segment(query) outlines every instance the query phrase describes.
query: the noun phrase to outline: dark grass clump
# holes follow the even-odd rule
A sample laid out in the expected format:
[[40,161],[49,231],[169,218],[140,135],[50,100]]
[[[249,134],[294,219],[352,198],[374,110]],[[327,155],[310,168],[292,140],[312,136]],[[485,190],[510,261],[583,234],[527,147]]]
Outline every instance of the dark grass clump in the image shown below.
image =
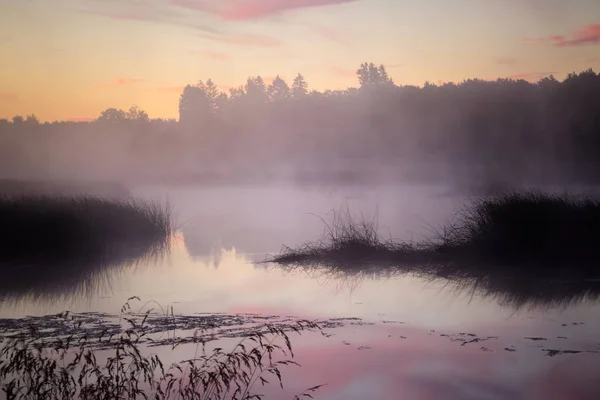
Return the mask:
[[372,267],[379,269],[397,265],[400,261],[405,268],[415,265],[429,264],[437,257],[428,244],[399,241],[391,238],[387,239],[380,235],[378,223],[376,214],[371,220],[363,218],[357,220],[346,210],[332,212],[332,222],[328,223],[322,218],[325,228],[319,241],[306,243],[296,249],[284,245],[279,255],[267,257],[266,263],[276,263],[282,265],[295,265],[312,266],[316,268],[324,266],[332,270],[350,270],[363,271]]
[[379,234],[376,220],[356,222],[347,212],[335,213],[332,224],[326,224],[324,236],[320,240],[294,249],[285,246],[279,255],[268,258],[268,262],[290,265],[297,264],[312,265],[317,264],[339,269],[364,268],[367,264],[399,268],[410,271],[460,277],[503,275],[520,275],[585,277],[600,276],[600,252],[597,245],[600,241],[600,202],[589,198],[549,195],[538,193],[511,193],[475,200],[460,211],[454,221],[435,231],[433,238],[419,242],[409,242],[383,239]]
[[600,252],[597,247],[600,242],[600,202],[589,198],[564,195],[549,195],[536,192],[522,194],[514,193],[476,200],[460,211],[455,222],[445,227],[442,234],[438,234],[441,244],[437,249],[445,251],[454,259],[460,261],[481,263],[481,269],[497,267],[520,272],[531,272],[542,275],[555,272],[563,272],[569,275],[600,275]]
[[87,196],[70,197],[22,196],[22,197],[0,197],[0,273],[4,276],[0,284],[3,293],[37,288],[54,282],[68,286],[85,278],[99,274],[108,266],[126,263],[165,249],[170,239],[173,229],[172,213],[169,206],[133,199],[119,201]]
[[[35,327],[30,330],[4,339],[0,347],[0,388],[8,399],[46,399],[50,400],[85,399],[205,399],[209,400],[228,399],[262,399],[262,395],[254,391],[254,386],[277,383],[283,388],[282,372],[284,367],[299,364],[295,362],[289,332],[300,333],[305,330],[320,330],[319,326],[309,321],[301,321],[283,326],[264,325],[249,333],[229,351],[219,347],[207,351],[202,328],[193,333],[197,349],[192,348],[187,358],[166,366],[158,355],[150,353],[148,345],[154,341],[146,326],[146,322],[152,310],[142,313],[131,314],[129,302],[136,297],[129,299],[121,311],[121,318],[128,326],[118,335],[101,335],[93,338],[86,335],[74,335],[53,339],[44,339],[36,334]],[[312,394],[323,385],[317,385],[297,395],[293,399],[312,398]],[[171,349],[175,349],[182,342],[173,336]]]
[[354,286],[364,279],[393,277],[409,273],[429,280],[446,282],[450,288],[459,292],[468,292],[495,299],[503,304],[514,308],[531,307],[557,307],[588,300],[595,301],[600,297],[600,237],[597,230],[600,225],[600,202],[591,198],[553,195],[532,192],[523,194],[513,193],[497,196],[475,199],[458,212],[455,219],[439,229],[434,229],[431,239],[415,242],[387,239],[379,235],[376,218],[356,221],[348,211],[333,212],[333,223],[325,223],[325,231],[320,240],[294,248],[284,246],[280,254],[268,257],[265,264],[271,264],[290,272],[298,270],[316,276],[349,282]]

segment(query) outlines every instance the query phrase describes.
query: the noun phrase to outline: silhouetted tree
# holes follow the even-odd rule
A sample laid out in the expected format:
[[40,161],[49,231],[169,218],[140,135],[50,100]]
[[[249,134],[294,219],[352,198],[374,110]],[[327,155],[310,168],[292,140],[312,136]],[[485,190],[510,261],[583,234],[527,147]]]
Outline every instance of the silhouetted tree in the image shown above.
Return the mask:
[[278,74],[269,86],[267,90],[268,96],[270,101],[273,102],[282,101],[290,98],[291,94],[290,88],[286,82]]
[[199,124],[210,119],[213,114],[213,105],[211,104],[211,100],[202,86],[198,85],[187,85],[180,96],[179,103],[179,122],[186,124]]
[[266,103],[268,99],[267,88],[265,82],[261,76],[257,76],[255,77],[249,77],[244,88],[246,96],[251,103],[260,104]]
[[100,121],[108,121],[121,122],[127,120],[127,114],[124,110],[120,109],[113,108],[109,108],[103,111],[102,111],[100,115],[97,120]]
[[380,81],[381,84],[391,84],[393,85],[394,83],[391,77],[390,78],[384,65],[380,65],[378,68]]
[[307,95],[308,93],[308,85],[302,74],[299,73],[295,78],[293,82],[291,94],[293,98],[299,98]]
[[233,101],[238,100],[244,96],[245,96],[245,93],[244,86],[240,85],[240,86],[232,88],[229,89],[229,100]]
[[383,64],[378,67],[373,63],[368,63],[364,62],[357,71],[358,80],[361,87],[364,87],[372,85],[376,85],[393,84],[392,80],[389,76]]
[[549,75],[548,77],[544,77],[539,81],[538,82],[538,86],[543,90],[549,89],[551,90],[560,86],[560,82],[553,76],[555,75]]
[[30,126],[33,126],[38,125],[41,123],[35,114],[29,114],[31,115],[27,115],[24,121],[24,123]]
[[[62,165],[67,172],[77,167],[104,165],[105,154],[110,154],[112,169],[122,171],[133,165],[142,170],[168,165],[175,171],[209,170],[217,163],[226,163],[229,170],[238,173],[273,170],[278,163],[293,165],[295,170],[331,164],[360,169],[359,163],[342,161],[346,158],[372,157],[383,161],[386,166],[414,164],[424,166],[415,168],[417,179],[445,176],[457,181],[462,178],[478,182],[508,180],[513,183],[529,180],[533,183],[544,180],[600,182],[600,75],[591,70],[570,74],[561,82],[551,75],[536,83],[510,79],[490,81],[471,79],[455,83],[433,84],[426,81],[423,87],[394,85],[384,66],[364,62],[357,71],[359,87],[343,90],[309,91],[303,76],[298,73],[291,87],[278,75],[268,87],[260,76],[248,78],[244,85],[229,89],[229,96],[219,90],[212,80],[186,86],[179,99],[179,122],[153,119],[135,106],[127,111],[111,108],[103,111],[93,123],[61,122],[34,124],[35,118],[15,116],[12,123],[0,122],[1,165],[15,169],[40,169]],[[142,161],[131,162],[131,147]],[[405,177],[405,168],[397,167],[395,174]],[[123,135],[105,135],[106,131],[127,133]],[[53,163],[48,160],[50,153],[58,160]],[[111,121],[110,130],[106,129],[105,121]],[[82,151],[67,151],[75,146]],[[288,97],[302,101],[287,101]],[[168,142],[168,152],[162,152]]]
[[143,122],[149,122],[150,120],[148,115],[145,111],[134,105],[134,106],[130,107],[129,111],[125,114],[125,118],[129,120],[131,120]]
[[219,90],[218,88],[211,79],[208,79],[205,85],[201,80],[198,84],[198,87],[202,89],[206,94],[209,100],[212,113],[216,116],[220,116],[223,112],[226,105],[227,99],[227,95]]

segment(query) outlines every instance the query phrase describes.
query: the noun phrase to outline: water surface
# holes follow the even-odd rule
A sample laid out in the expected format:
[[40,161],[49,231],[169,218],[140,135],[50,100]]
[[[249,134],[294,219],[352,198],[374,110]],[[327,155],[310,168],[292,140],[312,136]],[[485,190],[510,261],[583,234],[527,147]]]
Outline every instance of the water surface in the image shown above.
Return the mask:
[[[171,201],[180,225],[170,253],[162,258],[112,270],[74,291],[37,293],[10,297],[0,303],[0,317],[16,318],[28,315],[46,315],[68,310],[75,312],[95,311],[115,314],[131,295],[173,306],[176,313],[253,313],[313,319],[358,317],[364,324],[339,327],[330,338],[308,334],[295,339],[299,360],[305,367],[289,371],[287,394],[320,383],[329,383],[316,398],[330,399],[397,398],[402,394],[414,398],[600,398],[600,389],[591,371],[600,371],[600,303],[586,290],[561,291],[552,301],[521,296],[517,303],[512,292],[485,293],[472,285],[433,281],[409,275],[374,274],[357,277],[333,276],[322,271],[287,271],[272,265],[257,265],[252,262],[263,260],[266,254],[278,252],[283,244],[293,246],[319,238],[328,212],[345,207],[368,218],[377,215],[381,235],[416,241],[450,218],[466,199],[441,186],[273,186],[174,188],[145,187],[133,190],[135,196]],[[555,353],[563,349],[573,353]]]

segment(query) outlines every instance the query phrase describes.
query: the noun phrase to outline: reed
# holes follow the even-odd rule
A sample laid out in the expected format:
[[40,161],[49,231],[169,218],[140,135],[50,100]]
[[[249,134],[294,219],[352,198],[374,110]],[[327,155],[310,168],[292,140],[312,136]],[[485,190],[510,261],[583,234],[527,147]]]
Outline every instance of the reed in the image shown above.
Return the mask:
[[[88,337],[86,333],[48,340],[36,335],[35,328],[4,339],[0,348],[0,376],[1,388],[7,399],[139,399],[259,399],[263,396],[253,392],[253,386],[269,384],[272,379],[283,388],[282,371],[285,366],[296,365],[289,333],[293,332],[300,333],[305,330],[320,330],[319,326],[309,321],[301,321],[283,326],[264,325],[249,333],[229,351],[219,348],[208,351],[201,334],[195,333],[196,352],[192,357],[166,366],[156,354],[150,354],[147,344],[154,341],[146,328],[146,321],[152,309],[142,313],[131,313],[130,302],[140,299],[132,296],[121,310],[121,317],[126,327],[119,336]],[[323,385],[318,385],[296,395],[294,399],[309,397]],[[174,338],[171,345],[173,350],[182,342]]]

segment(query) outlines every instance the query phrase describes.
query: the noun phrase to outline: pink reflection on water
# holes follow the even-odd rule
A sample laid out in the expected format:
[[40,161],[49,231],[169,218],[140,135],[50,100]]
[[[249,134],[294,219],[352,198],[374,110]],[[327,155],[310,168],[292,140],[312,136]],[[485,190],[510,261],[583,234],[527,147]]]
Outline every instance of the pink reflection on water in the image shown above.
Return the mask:
[[284,391],[274,386],[255,389],[271,398],[286,398],[316,384],[328,383],[317,392],[316,398],[330,400],[375,399],[547,399],[600,399],[600,385],[598,381],[600,366],[600,357],[595,354],[580,354],[549,357],[537,347],[521,348],[514,352],[504,351],[504,341],[483,343],[487,351],[482,350],[482,344],[461,346],[435,334],[417,328],[372,326],[366,327],[348,327],[333,330],[334,336],[324,339],[308,335],[292,338],[295,345],[296,359],[303,367],[286,369],[284,373]]
[[577,354],[559,360],[547,371],[539,376],[534,382],[533,395],[540,399],[553,400],[587,399],[592,400],[600,399],[600,357],[596,354]]

